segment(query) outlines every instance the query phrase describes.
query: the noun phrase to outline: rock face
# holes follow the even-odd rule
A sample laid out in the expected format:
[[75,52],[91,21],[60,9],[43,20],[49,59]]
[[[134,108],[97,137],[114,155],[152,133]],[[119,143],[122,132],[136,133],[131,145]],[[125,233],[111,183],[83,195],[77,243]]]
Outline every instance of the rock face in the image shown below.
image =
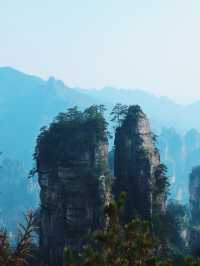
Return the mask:
[[[48,142],[42,146],[42,142],[49,134],[54,135],[52,129],[46,130],[41,138],[38,145],[37,168],[41,190],[40,199],[41,197],[40,232],[40,247],[44,263],[50,266],[59,266],[63,265],[63,250],[65,246],[70,246],[74,251],[79,251],[87,239],[89,232],[104,226],[103,208],[108,203],[110,196],[108,181],[109,177],[109,171],[107,167],[108,147],[108,142],[105,134],[98,138],[95,128],[96,123],[91,123],[91,127],[86,130],[85,126],[88,126],[88,120],[81,118],[81,125],[77,124],[73,118],[71,122],[64,122],[62,127],[61,121],[52,126],[54,129],[60,126],[59,133],[64,126],[65,128],[65,133],[57,139],[57,146],[52,147],[53,151],[48,149]],[[57,148],[61,143],[60,155],[63,150],[64,156],[51,165],[48,163],[52,160],[46,161],[44,156],[51,158],[50,154],[57,154]],[[69,129],[73,123],[73,135]],[[70,138],[65,137],[70,132]],[[87,144],[89,134],[90,144]],[[57,129],[53,131],[58,133]],[[77,142],[81,135],[81,139]]]
[[191,175],[190,173],[189,186],[189,190],[190,202],[189,200],[190,205],[191,221],[193,225],[199,225],[200,227],[200,166],[193,168]]
[[188,186],[189,184],[189,176],[192,170],[195,166],[200,165],[200,134],[197,130],[193,129],[188,130],[184,135],[177,133],[174,128],[163,128],[158,138],[158,145],[162,161],[166,164],[168,171],[168,176],[171,177],[170,184],[171,182],[170,193],[171,197],[175,198],[179,201],[182,201],[185,205],[189,200]]
[[191,251],[193,255],[198,256],[200,255],[200,247],[199,249],[200,243],[200,166],[196,166],[198,167],[193,168],[191,175],[190,173],[189,184],[189,201],[190,209],[191,221],[191,225],[189,234],[189,238]]
[[165,184],[164,167],[160,163],[160,158],[158,150],[155,147],[155,137],[151,132],[149,122],[146,116],[142,111],[139,106],[130,106],[127,114],[121,125],[116,130],[115,140],[114,169],[115,182],[114,189],[114,193],[117,199],[121,191],[125,191],[127,195],[125,210],[125,222],[130,221],[134,215],[139,215],[141,218],[150,220],[156,211],[163,212],[165,211]]
[[[52,266],[63,266],[63,251],[65,246],[69,246],[76,251],[80,251],[87,240],[90,232],[105,225],[103,210],[105,206],[111,200],[111,188],[112,180],[108,166],[108,153],[107,124],[102,115],[103,107],[93,106],[80,113],[76,108],[70,110],[66,113],[61,113],[48,128],[43,128],[38,138],[35,156],[41,190],[40,235],[40,248],[43,259],[42,263]],[[121,192],[125,191],[127,195],[125,210],[125,222],[129,221],[136,214],[145,219],[151,219],[153,215],[165,211],[165,195],[166,183],[165,170],[160,161],[159,153],[155,146],[155,137],[151,132],[147,117],[138,106],[130,106],[125,118],[116,130],[114,160],[114,173],[116,178],[113,189],[114,194],[117,199]]]

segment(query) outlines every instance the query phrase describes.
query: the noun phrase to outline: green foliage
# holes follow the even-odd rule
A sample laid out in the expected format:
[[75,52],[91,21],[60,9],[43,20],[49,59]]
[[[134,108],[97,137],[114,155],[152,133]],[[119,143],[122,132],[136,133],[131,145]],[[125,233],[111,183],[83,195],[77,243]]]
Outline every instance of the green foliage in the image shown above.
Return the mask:
[[123,126],[127,127],[127,130],[130,126],[130,124],[135,125],[136,125],[139,118],[143,113],[139,105],[130,105],[127,110],[127,113],[123,122]]
[[111,114],[111,121],[116,123],[116,125],[117,127],[121,125],[122,122],[127,114],[128,110],[128,106],[126,105],[120,104],[122,103],[117,103],[113,108]]
[[187,257],[186,259],[185,257],[184,263],[185,261],[185,266],[200,266],[200,259],[199,258],[195,259],[191,257]]
[[82,255],[82,265],[94,266],[92,265],[98,266],[102,265],[111,266],[115,265],[119,266],[138,265],[157,265],[157,258],[153,256],[155,247],[154,245],[155,241],[151,234],[148,223],[137,219],[133,220],[128,224],[124,226],[120,222],[120,216],[119,214],[123,208],[123,203],[125,199],[125,194],[122,194],[119,203],[117,204],[113,202],[106,207],[105,212],[107,219],[108,223],[106,228],[102,230],[95,233],[94,236],[95,246],[90,246],[86,247]]
[[12,248],[7,232],[3,230],[0,231],[0,265],[5,266],[23,266],[28,265],[28,261],[32,256],[32,246],[33,248],[32,239],[32,234],[34,230],[33,221],[34,223],[34,217],[31,211],[26,217],[26,226],[20,225],[18,229],[18,236],[17,243],[15,248]]
[[159,164],[155,171],[155,180],[154,189],[154,193],[157,194],[165,193],[167,196],[167,194],[169,190],[170,184],[168,178],[166,174],[167,172],[167,168],[163,163]]
[[[136,218],[126,225],[122,224],[120,219],[123,212],[126,194],[122,193],[118,202],[117,203],[113,202],[108,205],[105,209],[105,214],[107,218],[107,227],[100,231],[96,231],[93,235],[93,245],[85,246],[83,251],[80,255],[76,265],[85,266],[133,266],[178,266],[176,265],[185,266],[200,266],[200,260],[198,259],[183,257],[177,259],[177,257],[169,256],[172,254],[166,254],[164,257],[160,250],[162,244],[161,240],[152,233],[149,223]],[[168,234],[172,236],[174,233],[174,241],[182,227],[181,221],[185,214],[185,208],[176,202],[170,202],[167,211],[165,218],[169,217],[167,222],[161,226],[166,226],[166,230],[169,230]],[[166,240],[170,239],[165,234]]]
[[67,247],[65,247],[63,253],[63,260],[64,266],[76,266],[76,259],[71,249]]
[[[129,223],[124,226],[121,222],[126,195],[125,193],[121,193],[118,203],[112,202],[105,207],[105,214],[107,219],[107,223],[106,227],[93,233],[92,239],[88,245],[84,247],[82,252],[78,254],[74,253],[70,248],[65,247],[63,253],[63,265],[68,266],[150,266],[200,266],[200,259],[195,259],[191,257],[182,257],[178,259],[167,254],[163,256],[160,251],[162,243],[159,238],[154,235],[148,222],[138,219],[134,219]],[[22,226],[19,232],[19,238],[15,249],[12,248],[6,233],[2,231],[0,235],[0,265],[5,266],[18,266],[33,265],[29,263],[29,259],[32,255],[32,237],[31,235],[33,231],[33,216],[31,212],[27,217],[27,226]],[[184,208],[175,202],[170,202],[168,208],[166,217],[170,217],[162,229],[167,229],[165,236],[168,240],[167,235],[174,235],[176,239],[177,225],[180,229],[181,218],[186,214]],[[174,229],[170,229],[173,223]],[[33,264],[36,266],[42,266],[39,264]]]
[[182,266],[184,263],[184,257],[188,252],[186,245],[185,239],[183,237],[183,232],[186,232],[188,224],[187,211],[186,207],[182,205],[178,202],[174,200],[170,200],[167,205],[165,213],[155,216],[153,221],[154,227],[154,232],[158,237],[162,247],[162,255],[165,257],[169,257],[173,260],[174,264]]
[[[127,224],[122,224],[123,213],[126,197],[126,193],[121,193],[119,200],[116,204],[113,200],[105,209],[106,223],[106,227],[93,233],[91,241],[85,246],[80,254],[75,254],[69,247],[65,247],[63,253],[63,260],[64,266],[162,266],[200,266],[200,260],[182,256],[185,249],[185,244],[181,236],[182,231],[185,227],[186,218],[186,211],[184,207],[178,203],[173,201],[169,201],[165,215],[156,211],[151,224],[138,218],[132,220]],[[43,127],[37,139],[37,144],[34,156],[35,160],[52,168],[74,160],[79,160],[82,153],[89,150],[94,150],[98,145],[100,141],[107,141],[107,123],[103,116],[105,109],[103,105],[93,105],[82,112],[77,109],[77,107],[69,108],[66,113],[60,113],[54,120],[49,127]],[[0,232],[0,265],[9,266],[21,266],[28,265],[28,260],[31,255],[31,249],[32,243],[31,238],[33,217],[31,214],[27,219],[27,227],[21,226],[18,242],[16,248],[12,249],[7,235],[5,231]],[[137,116],[141,111],[140,106],[132,106],[128,107],[118,103],[113,109],[112,114],[112,121],[120,125],[126,126],[130,119],[132,124],[138,118]],[[167,193],[169,185],[166,174],[167,170],[164,164],[160,164],[155,171],[155,184],[153,184],[153,197]],[[144,165],[148,158],[149,154],[147,150],[141,148],[139,152],[139,159]],[[94,167],[94,175],[101,172],[105,167],[105,161],[100,160],[98,165]],[[154,143],[156,140],[155,135],[152,135]],[[38,170],[34,169],[32,174]],[[129,113],[128,120],[126,114]]]
[[[140,266],[138,265],[147,266],[170,266],[174,265],[170,259],[159,257],[160,241],[153,235],[148,222],[140,220],[138,218],[125,225],[121,224],[121,218],[123,211],[126,195],[125,193],[121,193],[119,201],[117,203],[113,202],[108,205],[105,209],[105,214],[107,218],[107,225],[104,229],[94,232],[93,237],[92,244],[85,246],[82,253],[78,256],[77,261],[74,255],[72,258],[70,252],[69,260],[67,265],[75,265],[70,263],[76,261],[75,266],[103,266],[101,265],[110,266]],[[188,265],[199,265],[197,264],[185,264]]]
[[[66,113],[59,113],[58,115],[47,129],[47,127],[42,127],[40,133],[37,139],[37,143],[34,155],[34,159],[38,162],[42,163],[51,167],[52,168],[59,165],[64,165],[66,161],[70,162],[71,161],[80,159],[80,155],[85,151],[92,150],[97,146],[100,141],[107,141],[107,123],[103,115],[105,109],[103,105],[97,106],[98,105],[93,105],[81,112],[76,108],[78,107],[69,108]],[[33,174],[38,170],[36,169],[31,173]]]
[[147,160],[149,156],[149,154],[148,150],[143,147],[140,147],[139,151],[138,152],[138,156],[140,161],[145,160]]
[[152,136],[152,139],[155,145],[157,142],[158,136],[156,134],[152,133],[151,132]]

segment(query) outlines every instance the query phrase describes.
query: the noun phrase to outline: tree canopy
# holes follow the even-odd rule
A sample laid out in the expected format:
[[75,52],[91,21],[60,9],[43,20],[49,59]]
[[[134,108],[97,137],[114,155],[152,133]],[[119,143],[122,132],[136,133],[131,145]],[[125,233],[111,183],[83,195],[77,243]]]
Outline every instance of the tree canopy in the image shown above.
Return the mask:
[[59,113],[52,122],[49,127],[42,127],[38,137],[34,155],[34,159],[41,162],[45,165],[53,167],[57,165],[64,165],[66,161],[80,158],[80,154],[85,151],[92,149],[101,141],[107,141],[107,123],[104,117],[104,113],[105,109],[103,105],[93,105],[83,111],[79,111],[77,107],[70,108],[65,112]]

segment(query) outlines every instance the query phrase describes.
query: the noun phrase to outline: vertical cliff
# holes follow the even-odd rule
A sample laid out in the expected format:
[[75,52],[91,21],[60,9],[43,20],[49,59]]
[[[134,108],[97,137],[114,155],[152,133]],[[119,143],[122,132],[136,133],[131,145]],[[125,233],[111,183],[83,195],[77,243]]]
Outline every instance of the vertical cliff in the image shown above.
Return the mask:
[[189,184],[189,200],[191,224],[190,229],[190,245],[192,254],[198,256],[200,255],[200,206],[200,166],[196,166],[198,167],[193,168],[191,175],[190,173]]
[[102,114],[102,107],[93,106],[80,113],[74,108],[65,113],[60,114],[48,128],[44,128],[38,138],[35,156],[37,164],[37,170],[39,177],[39,182],[41,189],[41,212],[40,217],[41,221],[40,230],[40,247],[44,262],[50,266],[62,266],[63,248],[69,246],[76,251],[80,250],[91,231],[100,227],[104,224],[103,210],[110,197],[109,186],[110,188],[110,174],[107,166],[108,148],[108,143],[106,133],[106,123]]
[[127,193],[127,197],[125,209],[125,222],[129,221],[134,215],[138,215],[144,219],[151,219],[153,215],[159,212],[164,212],[165,208],[165,198],[166,180],[164,167],[160,162],[160,158],[159,153],[155,146],[155,136],[151,133],[149,122],[145,114],[144,114],[139,106],[130,106],[126,115],[119,126],[116,129],[115,139],[114,170],[115,179],[114,192],[117,199],[121,191],[125,191]]
[[185,203],[186,204],[189,200],[188,186],[189,182],[189,176],[191,172],[194,167],[200,164],[200,133],[195,129],[191,129],[187,131],[184,135],[178,134],[174,128],[163,128],[158,138],[158,146],[160,150],[161,154],[161,159],[166,165],[168,170],[168,174],[171,178],[170,183],[171,183],[170,192],[171,196],[176,199]]
[[193,225],[200,225],[200,166],[193,168],[191,175],[190,173],[189,186],[189,192],[190,202],[189,200],[190,205],[191,221]]

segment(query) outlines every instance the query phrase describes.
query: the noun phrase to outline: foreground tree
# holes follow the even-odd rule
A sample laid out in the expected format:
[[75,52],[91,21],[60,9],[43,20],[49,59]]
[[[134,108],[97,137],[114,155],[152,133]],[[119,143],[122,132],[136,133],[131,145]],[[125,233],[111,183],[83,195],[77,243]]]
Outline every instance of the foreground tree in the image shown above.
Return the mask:
[[118,203],[112,202],[106,207],[105,212],[107,219],[107,226],[105,229],[95,232],[93,236],[92,243],[84,248],[83,253],[78,257],[76,265],[71,252],[66,248],[65,265],[68,266],[80,265],[91,266],[133,266],[131,265],[138,266],[169,266],[173,264],[169,261],[162,261],[154,254],[159,242],[155,239],[150,230],[148,222],[137,219],[132,220],[128,225],[124,225],[120,222],[123,211],[123,208],[125,200],[125,194],[122,192]]
[[[86,246],[81,254],[74,254],[72,250],[67,247],[64,249],[63,260],[63,266],[143,266],[178,266],[177,262],[170,260],[165,257],[156,256],[155,254],[159,254],[160,240],[153,235],[150,229],[148,222],[142,221],[138,218],[133,220],[128,224],[124,225],[120,222],[123,214],[123,208],[125,199],[125,195],[123,192],[118,203],[112,202],[106,207],[105,212],[107,219],[107,227],[102,230],[94,232],[93,236],[89,244]],[[15,248],[12,248],[7,234],[4,230],[0,232],[0,266],[45,266],[32,259],[33,255],[33,240],[32,235],[34,228],[34,218],[31,212],[26,218],[26,226],[21,226],[18,233],[18,240]],[[183,258],[181,266],[200,266],[200,260],[191,257]]]
[[30,212],[26,217],[26,226],[20,225],[18,229],[18,236],[17,243],[14,249],[12,246],[7,233],[5,230],[1,230],[0,233],[0,265],[3,266],[23,266],[28,265],[29,261],[32,257],[33,247],[33,241],[32,234],[34,230],[33,221],[34,221],[34,217],[32,212]]
[[125,226],[120,222],[123,215],[123,208],[125,200],[125,194],[121,193],[119,203],[112,202],[105,208],[105,213],[107,217],[107,227],[104,229],[94,233],[90,244],[84,248],[82,254],[76,255],[70,249],[66,248],[64,252],[64,266],[141,266],[179,266],[177,265],[186,266],[200,266],[200,260],[189,257],[182,258],[181,264],[177,261],[173,259],[169,259],[165,256],[162,255],[161,249],[162,241],[152,233],[151,227],[148,222],[140,220],[139,218],[133,220]]

